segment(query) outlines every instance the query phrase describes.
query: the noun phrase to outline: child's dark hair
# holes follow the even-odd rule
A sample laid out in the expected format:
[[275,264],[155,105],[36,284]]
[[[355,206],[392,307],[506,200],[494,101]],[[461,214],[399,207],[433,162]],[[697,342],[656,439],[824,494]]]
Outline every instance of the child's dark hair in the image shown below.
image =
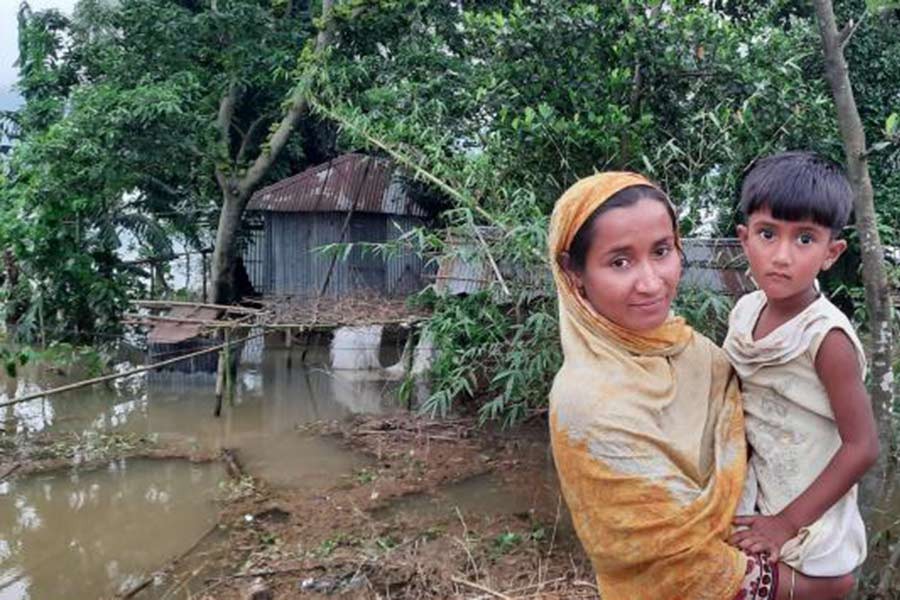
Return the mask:
[[591,243],[591,236],[594,224],[601,215],[615,208],[625,208],[633,205],[642,199],[656,200],[663,203],[672,219],[673,229],[677,231],[677,219],[672,206],[667,196],[657,188],[647,185],[635,185],[620,190],[614,194],[594,211],[581,226],[574,237],[568,250],[571,268],[579,272],[584,270],[588,251]]
[[740,209],[746,219],[762,208],[768,208],[774,218],[789,221],[811,220],[819,225],[830,228],[834,235],[838,234],[848,222],[853,204],[853,192],[842,169],[833,162],[810,152],[785,152],[759,160],[752,168],[743,181],[740,202]]

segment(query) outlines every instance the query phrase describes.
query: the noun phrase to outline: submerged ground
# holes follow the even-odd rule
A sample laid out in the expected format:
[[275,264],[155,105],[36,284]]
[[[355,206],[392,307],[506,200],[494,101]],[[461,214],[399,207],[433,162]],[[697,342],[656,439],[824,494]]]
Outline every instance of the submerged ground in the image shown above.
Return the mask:
[[[94,597],[243,599],[249,597],[443,598],[596,597],[591,571],[577,543],[559,494],[549,456],[545,422],[540,416],[509,432],[478,429],[473,419],[461,418],[438,422],[421,419],[393,406],[391,387],[386,383],[301,365],[300,350],[266,350],[258,364],[242,367],[233,399],[220,419],[213,418],[213,385],[203,377],[163,376],[122,381],[111,387],[98,386],[0,410],[0,514],[0,598]],[[78,373],[31,372],[7,383],[7,398],[77,379]]]

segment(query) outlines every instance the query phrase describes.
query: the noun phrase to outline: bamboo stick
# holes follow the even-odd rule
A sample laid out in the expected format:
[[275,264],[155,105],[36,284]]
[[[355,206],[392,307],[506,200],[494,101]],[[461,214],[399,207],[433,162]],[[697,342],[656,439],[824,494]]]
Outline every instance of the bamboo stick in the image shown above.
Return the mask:
[[221,350],[226,346],[248,341],[262,336],[263,332],[238,340],[233,341],[228,344],[221,344],[195,352],[123,372],[94,378],[48,390],[34,393],[0,403],[0,408],[81,388],[100,383],[149,371],[184,360]]
[[164,316],[142,315],[134,313],[124,313],[125,320],[124,323],[129,323],[151,321],[164,322],[181,323],[202,325],[215,326],[219,325],[232,327],[236,325],[239,321],[225,321],[214,319],[200,319],[184,317],[170,317]]
[[131,303],[139,306],[165,308],[178,306],[185,307],[205,308],[216,309],[232,312],[246,314],[256,314],[261,310],[240,306],[180,301],[152,300],[132,300]]

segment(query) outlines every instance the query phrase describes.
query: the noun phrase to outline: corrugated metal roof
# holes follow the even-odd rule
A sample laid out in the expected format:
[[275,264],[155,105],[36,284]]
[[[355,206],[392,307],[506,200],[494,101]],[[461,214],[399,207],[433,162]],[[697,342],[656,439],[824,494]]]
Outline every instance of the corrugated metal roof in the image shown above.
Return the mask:
[[[148,341],[152,344],[176,344],[198,336],[203,325],[192,322],[161,321],[154,325],[148,336]],[[175,306],[165,316],[171,318],[181,318],[195,320],[216,320],[221,313],[218,309],[199,307],[187,307]]]
[[349,153],[263,188],[254,193],[246,209],[279,212],[305,212],[348,211],[402,215],[426,216],[425,211],[408,197],[398,179],[394,175],[394,166],[390,161],[357,153]]
[[755,289],[747,271],[747,264],[740,242],[735,238],[683,238],[683,245],[686,261],[686,266],[681,281],[681,288],[702,288],[724,293],[736,297]]

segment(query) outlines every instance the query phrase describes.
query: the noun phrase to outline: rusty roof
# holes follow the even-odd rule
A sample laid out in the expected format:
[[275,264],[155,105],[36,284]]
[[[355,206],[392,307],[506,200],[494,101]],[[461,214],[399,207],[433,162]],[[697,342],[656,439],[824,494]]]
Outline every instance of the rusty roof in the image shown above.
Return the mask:
[[377,213],[402,215],[425,216],[425,211],[408,197],[401,184],[394,176],[394,166],[390,161],[358,153],[349,153],[308,169],[298,174],[261,189],[254,193],[246,209],[279,212],[324,212],[328,211]]
[[176,344],[198,336],[202,330],[202,325],[191,321],[215,320],[221,314],[220,310],[212,308],[175,306],[165,316],[172,319],[182,318],[192,320],[187,322],[167,321],[161,321],[154,324],[153,329],[149,332],[148,341],[155,344]]

